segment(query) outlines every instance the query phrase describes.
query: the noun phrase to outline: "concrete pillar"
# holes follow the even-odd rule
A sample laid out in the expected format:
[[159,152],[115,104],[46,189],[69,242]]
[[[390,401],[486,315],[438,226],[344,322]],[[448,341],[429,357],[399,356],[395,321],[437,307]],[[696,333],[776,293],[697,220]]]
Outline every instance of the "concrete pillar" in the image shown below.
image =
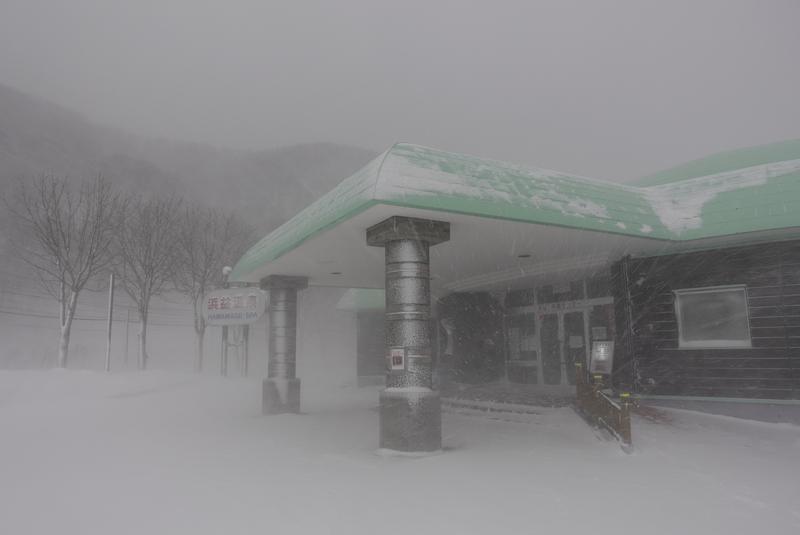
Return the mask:
[[432,357],[430,321],[429,247],[449,240],[450,231],[449,223],[445,222],[395,216],[367,229],[367,244],[385,247],[386,341],[387,372],[385,389],[380,393],[380,448],[409,452],[435,451],[441,449],[441,406],[439,393],[432,389]]
[[269,353],[267,378],[263,382],[262,412],[266,414],[289,413],[300,413],[300,380],[296,376],[297,297],[297,291],[307,287],[307,277],[273,275],[262,279],[260,286],[269,293],[268,317],[269,321]]

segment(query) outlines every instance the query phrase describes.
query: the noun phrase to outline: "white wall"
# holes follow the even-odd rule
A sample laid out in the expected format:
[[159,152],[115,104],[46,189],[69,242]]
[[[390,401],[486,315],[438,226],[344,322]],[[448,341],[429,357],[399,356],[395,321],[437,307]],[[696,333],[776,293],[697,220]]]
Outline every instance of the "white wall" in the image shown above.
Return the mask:
[[299,292],[298,301],[297,374],[307,386],[338,387],[355,385],[357,381],[357,324],[355,312],[336,309],[336,305],[346,289],[313,287]]

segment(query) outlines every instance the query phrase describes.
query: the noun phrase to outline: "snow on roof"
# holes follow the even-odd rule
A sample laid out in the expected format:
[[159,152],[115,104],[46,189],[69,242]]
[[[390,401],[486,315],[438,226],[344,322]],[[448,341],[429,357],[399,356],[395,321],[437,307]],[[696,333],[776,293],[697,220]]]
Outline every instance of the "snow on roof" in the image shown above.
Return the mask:
[[[709,231],[709,235],[730,234],[730,230],[739,223],[745,223],[745,227],[755,223],[745,221],[764,219],[784,213],[790,216],[784,226],[797,226],[800,209],[800,191],[797,187],[800,179],[800,159],[767,164],[647,188],[641,190],[666,228],[679,236],[686,235],[690,230]],[[722,203],[712,204],[717,197],[726,193],[732,193]],[[717,226],[721,232],[712,232]],[[789,195],[785,198],[780,192]],[[748,227],[740,230],[747,231]]]
[[639,179],[634,184],[640,186],[648,186],[661,185],[684,180],[752,167],[765,164],[800,159],[800,139],[795,139],[757,146],[721,152],[682,164]]
[[753,231],[800,227],[800,159],[763,163],[742,169],[728,170],[710,175],[646,187],[621,184],[442,151],[416,145],[402,143],[395,145],[263,239],[242,257],[231,276],[234,281],[298,246],[307,239],[377,204],[383,204],[566,227],[669,241],[685,241]]

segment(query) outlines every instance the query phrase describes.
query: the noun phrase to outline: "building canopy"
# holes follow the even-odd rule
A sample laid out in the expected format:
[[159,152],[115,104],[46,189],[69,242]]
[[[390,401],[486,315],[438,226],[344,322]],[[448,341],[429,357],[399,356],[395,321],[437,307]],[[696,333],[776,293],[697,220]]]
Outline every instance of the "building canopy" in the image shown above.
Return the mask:
[[[601,251],[606,255],[709,246],[748,232],[749,240],[781,238],[800,229],[800,142],[787,142],[779,146],[702,160],[640,180],[638,184],[622,184],[447,152],[410,144],[398,143],[256,244],[237,262],[231,280],[256,281],[269,274],[304,271],[312,284],[382,288],[382,282],[370,265],[382,265],[381,251],[367,248],[363,234],[368,227],[393,214],[447,220],[453,224],[453,242],[440,247],[448,281],[480,277],[480,268],[498,273],[519,271],[521,258],[532,258],[521,269],[521,274],[536,272],[531,264],[558,269],[558,261],[589,257]],[[547,244],[558,245],[558,255],[526,254]],[[484,255],[453,251],[469,247],[487,251]],[[497,259],[504,250],[509,260]],[[456,285],[450,289],[465,289],[471,286]]]

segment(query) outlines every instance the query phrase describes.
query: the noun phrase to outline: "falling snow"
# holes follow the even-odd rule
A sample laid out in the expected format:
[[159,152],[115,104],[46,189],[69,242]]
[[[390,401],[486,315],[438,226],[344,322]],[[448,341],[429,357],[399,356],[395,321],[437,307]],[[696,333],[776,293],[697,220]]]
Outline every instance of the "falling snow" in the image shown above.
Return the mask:
[[384,456],[377,449],[377,393],[374,388],[307,391],[302,415],[262,417],[259,413],[260,381],[158,373],[108,375],[91,372],[0,372],[0,460],[0,514],[5,534],[57,533],[71,535],[270,533],[329,533],[350,535],[380,531],[387,534],[530,533],[533,526],[560,526],[572,533],[619,534],[621,525],[647,526],[647,533],[759,533],[767,525],[771,533],[797,533],[800,527],[800,484],[793,469],[800,453],[800,427],[762,423],[674,410],[662,422],[634,418],[634,453],[624,454],[614,441],[603,440],[567,406],[496,420],[477,413],[443,415],[445,453],[411,458]]

